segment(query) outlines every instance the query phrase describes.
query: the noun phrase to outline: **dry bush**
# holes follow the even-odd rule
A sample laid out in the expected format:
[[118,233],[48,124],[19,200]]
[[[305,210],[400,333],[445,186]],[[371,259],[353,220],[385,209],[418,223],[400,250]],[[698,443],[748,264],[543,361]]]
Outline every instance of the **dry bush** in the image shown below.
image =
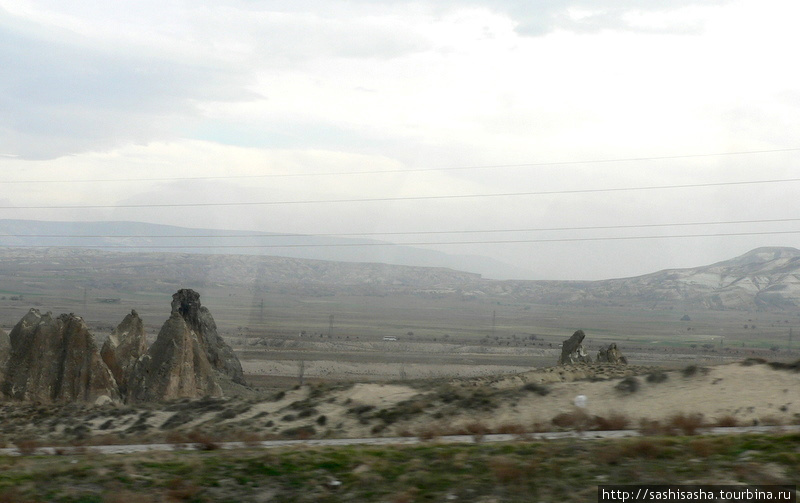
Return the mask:
[[202,488],[194,483],[188,482],[182,479],[176,478],[169,481],[167,485],[168,489],[167,495],[169,500],[176,501],[190,501],[195,500],[202,490]]
[[417,500],[418,495],[420,491],[418,488],[415,487],[410,489],[406,490],[392,496],[391,503],[411,503]]
[[0,491],[0,503],[21,503],[30,501],[22,496],[16,488],[10,487]]
[[261,435],[257,433],[253,432],[245,431],[238,431],[234,433],[234,438],[238,441],[242,442],[245,446],[250,447],[259,447],[263,439]]
[[700,367],[696,365],[690,365],[681,370],[683,377],[687,378],[695,376],[699,374],[704,375],[708,374],[709,369],[705,367]]
[[188,442],[187,435],[182,432],[176,431],[173,430],[167,433],[164,438],[165,443],[168,443],[172,445],[174,449],[185,449]]
[[668,380],[668,374],[663,371],[654,371],[646,376],[646,381],[652,384],[656,384],[664,382]]
[[718,418],[716,422],[716,426],[721,427],[735,427],[739,425],[739,422],[737,418],[731,415],[726,415]]
[[39,448],[39,444],[36,440],[32,439],[24,439],[14,442],[20,455],[31,455]]
[[138,493],[126,490],[118,490],[110,492],[103,495],[103,503],[149,503],[155,500],[152,495]]
[[719,452],[719,446],[714,442],[710,439],[701,438],[692,440],[689,444],[689,447],[695,455],[705,458],[709,457]]
[[194,430],[188,433],[187,438],[189,442],[193,443],[195,448],[199,450],[208,450],[206,451],[215,450],[221,448],[219,441],[207,433],[199,430]]
[[316,430],[313,426],[307,425],[288,429],[281,432],[281,436],[286,437],[293,439],[300,440],[307,440],[311,438],[316,434]]
[[485,423],[478,421],[474,421],[464,426],[460,432],[460,434],[471,435],[476,443],[482,441],[484,436],[490,432],[489,427]]
[[533,382],[529,382],[522,386],[522,390],[532,392],[537,394],[541,396],[545,396],[550,393],[550,389],[543,385]]
[[767,426],[783,426],[784,422],[781,418],[774,416],[767,416],[759,419],[759,424]]
[[626,458],[624,449],[617,443],[610,443],[602,449],[597,450],[594,455],[598,465],[616,465]]
[[594,416],[592,419],[595,429],[603,431],[618,430],[623,430],[628,429],[631,422],[629,418],[625,415],[620,413],[612,413],[609,417]]
[[622,379],[615,387],[615,389],[622,393],[626,393],[629,394],[637,392],[639,390],[640,386],[639,380],[635,377],[629,376]]
[[527,435],[527,431],[525,429],[521,424],[517,423],[504,423],[497,428],[497,433],[504,434],[508,434],[515,435],[520,437],[524,437]]
[[676,432],[675,428],[669,425],[666,425],[657,420],[652,420],[645,418],[639,420],[639,426],[638,430],[641,435],[674,435]]
[[548,423],[540,422],[536,422],[532,424],[531,429],[532,432],[540,433],[543,432],[551,431],[552,428],[550,427]]
[[435,439],[441,436],[441,432],[439,428],[433,425],[429,425],[422,428],[417,432],[417,437],[422,441],[430,441]]
[[704,423],[702,414],[697,413],[693,414],[678,413],[670,417],[669,421],[669,425],[679,430],[686,435],[692,435],[696,434],[698,428],[703,427]]
[[641,458],[654,459],[660,456],[664,452],[664,447],[660,444],[649,439],[639,439],[623,445],[621,455],[627,457],[637,457]]
[[501,483],[519,482],[524,476],[524,472],[515,460],[504,457],[494,457],[489,460],[489,467],[495,479]]
[[553,417],[551,421],[554,425],[560,428],[567,428],[582,431],[589,429],[591,423],[591,419],[585,411],[579,409],[569,412],[561,413]]

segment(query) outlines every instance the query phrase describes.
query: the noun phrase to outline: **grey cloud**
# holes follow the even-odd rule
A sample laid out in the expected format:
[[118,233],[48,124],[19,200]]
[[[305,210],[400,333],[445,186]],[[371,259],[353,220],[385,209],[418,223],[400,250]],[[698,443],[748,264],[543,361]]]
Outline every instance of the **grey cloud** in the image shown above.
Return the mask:
[[87,150],[107,148],[132,141],[145,141],[166,134],[177,124],[191,119],[198,114],[195,103],[199,100],[230,100],[253,99],[244,88],[247,82],[247,75],[211,65],[205,67],[151,57],[115,53],[101,47],[92,47],[71,33],[59,38],[65,42],[54,42],[54,34],[45,34],[35,29],[20,29],[8,15],[0,11],[0,96],[0,153],[28,158],[51,158]]

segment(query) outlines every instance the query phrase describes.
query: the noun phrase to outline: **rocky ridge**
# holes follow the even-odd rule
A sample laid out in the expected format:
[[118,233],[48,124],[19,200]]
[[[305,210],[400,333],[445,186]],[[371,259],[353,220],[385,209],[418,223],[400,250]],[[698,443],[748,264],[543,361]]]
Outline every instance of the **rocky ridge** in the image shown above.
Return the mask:
[[107,338],[100,351],[83,319],[73,314],[63,314],[57,317],[31,309],[17,324],[8,336],[10,344],[7,362],[0,361],[0,390],[7,397],[18,400],[48,403],[122,401],[131,402],[151,402],[180,398],[195,398],[205,396],[222,396],[222,389],[216,380],[226,378],[240,385],[245,384],[240,362],[231,349],[217,333],[213,318],[207,308],[200,306],[199,294],[191,290],[180,290],[173,297],[171,316],[164,324],[154,344],[147,349],[147,340],[142,321],[134,309]]
[[103,397],[107,399],[120,399],[116,380],[100,356],[99,350],[83,319],[73,314],[63,314],[54,318],[51,313],[42,314],[36,309],[31,309],[9,333],[10,353],[6,364],[4,380],[0,388],[5,395],[13,399],[50,403],[81,401],[93,402]]

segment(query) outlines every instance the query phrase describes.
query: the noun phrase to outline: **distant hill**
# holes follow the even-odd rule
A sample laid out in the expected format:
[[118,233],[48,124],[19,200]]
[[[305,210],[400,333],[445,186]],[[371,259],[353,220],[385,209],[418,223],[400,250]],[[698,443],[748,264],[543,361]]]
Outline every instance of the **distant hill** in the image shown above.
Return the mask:
[[0,247],[76,247],[112,251],[167,252],[202,254],[226,254],[257,255],[357,263],[375,263],[427,267],[439,267],[476,273],[488,278],[499,279],[532,279],[533,272],[486,257],[451,254],[376,240],[295,234],[284,234],[212,229],[201,229],[136,222],[115,221],[105,222],[65,222],[22,220],[0,220]]
[[701,309],[724,310],[797,310],[800,306],[800,250],[780,247],[758,248],[738,257],[709,265],[683,269],[669,269],[637,277],[596,281],[532,281],[487,279],[478,274],[442,267],[422,267],[370,262],[365,263],[270,256],[187,253],[126,252],[76,248],[21,248],[0,246],[0,278],[5,292],[34,295],[50,291],[77,292],[94,289],[113,300],[116,291],[159,292],[185,286],[226,285],[248,290],[305,296],[336,295],[410,295],[431,298],[452,297],[466,299],[574,306],[621,306],[692,311]]
[[787,247],[762,247],[728,260],[709,265],[683,269],[670,269],[637,277],[587,282],[513,282],[513,295],[525,296],[539,302],[584,305],[639,305],[655,307],[671,307],[683,309],[751,310],[755,309],[778,310],[795,309],[800,307],[800,250]]

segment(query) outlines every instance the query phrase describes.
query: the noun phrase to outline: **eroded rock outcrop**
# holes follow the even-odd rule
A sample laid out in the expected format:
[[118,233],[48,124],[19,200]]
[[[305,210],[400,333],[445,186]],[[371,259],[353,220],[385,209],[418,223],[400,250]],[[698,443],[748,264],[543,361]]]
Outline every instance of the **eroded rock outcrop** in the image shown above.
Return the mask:
[[222,396],[222,390],[215,380],[214,371],[196,334],[179,314],[173,312],[169,319],[163,325],[156,340],[145,355],[136,362],[127,384],[127,402],[151,402],[181,398],[193,398],[205,396]]
[[173,295],[172,308],[172,313],[178,313],[198,336],[202,344],[208,360],[214,369],[230,378],[236,383],[244,385],[243,371],[239,360],[235,355],[232,349],[218,334],[215,322],[209,310],[200,304],[200,294],[190,289],[181,289]]
[[607,363],[625,365],[628,363],[626,358],[617,347],[616,343],[612,343],[606,348],[601,348],[598,353],[596,360],[599,363]]
[[221,396],[223,391],[217,381],[217,376],[221,374],[240,384],[244,383],[241,364],[231,349],[218,334],[214,320],[207,308],[201,306],[197,292],[185,289],[173,295],[171,316],[162,327],[156,340],[144,356],[139,359],[133,369],[127,384],[128,401],[139,402],[157,401],[188,397]]
[[5,370],[5,366],[10,348],[9,338],[7,333],[0,327],[0,383],[2,383],[4,379]]
[[0,390],[8,397],[15,399],[53,403],[79,401],[93,402],[104,396],[114,400],[119,398],[116,380],[100,356],[99,351],[83,319],[73,314],[63,314],[54,319],[50,312],[43,315],[36,309],[31,309],[9,333],[10,350],[5,375]]
[[581,363],[591,363],[591,357],[586,352],[582,344],[583,341],[586,335],[582,330],[577,330],[573,335],[562,344],[562,351],[558,363],[559,365]]
[[118,384],[122,396],[127,395],[127,382],[135,363],[148,351],[147,338],[143,323],[137,312],[133,309],[112,332],[103,344],[100,353],[103,360],[110,370]]

